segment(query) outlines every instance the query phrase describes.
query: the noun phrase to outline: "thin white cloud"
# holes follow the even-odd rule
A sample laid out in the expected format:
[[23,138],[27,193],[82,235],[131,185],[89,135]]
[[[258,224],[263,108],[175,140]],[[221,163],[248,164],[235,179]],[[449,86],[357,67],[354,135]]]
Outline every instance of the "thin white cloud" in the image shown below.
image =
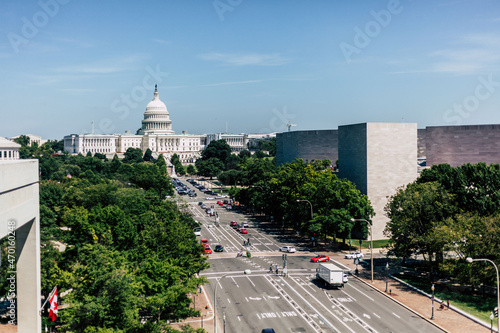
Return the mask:
[[152,41],[156,43],[166,45],[170,45],[172,44],[171,41],[163,40],[164,39],[153,38]]
[[75,64],[67,66],[64,66],[53,68],[50,70],[56,73],[77,74],[108,74],[134,70],[138,65],[144,57],[140,55],[132,55],[119,58],[113,58],[100,61],[88,64]]
[[289,59],[282,57],[279,53],[267,54],[260,54],[256,53],[242,54],[218,53],[207,53],[205,54],[201,54],[200,58],[204,60],[221,62],[226,65],[235,66],[247,66],[251,65],[258,66],[277,66],[286,64],[290,62]]

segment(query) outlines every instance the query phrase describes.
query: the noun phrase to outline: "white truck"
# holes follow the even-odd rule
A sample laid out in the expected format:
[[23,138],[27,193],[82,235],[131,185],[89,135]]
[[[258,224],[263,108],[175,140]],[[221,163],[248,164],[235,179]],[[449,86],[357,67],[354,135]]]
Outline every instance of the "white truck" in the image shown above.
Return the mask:
[[338,288],[343,287],[346,280],[344,270],[332,263],[320,263],[316,271],[317,273],[316,275],[317,279],[323,280],[327,287],[334,287]]

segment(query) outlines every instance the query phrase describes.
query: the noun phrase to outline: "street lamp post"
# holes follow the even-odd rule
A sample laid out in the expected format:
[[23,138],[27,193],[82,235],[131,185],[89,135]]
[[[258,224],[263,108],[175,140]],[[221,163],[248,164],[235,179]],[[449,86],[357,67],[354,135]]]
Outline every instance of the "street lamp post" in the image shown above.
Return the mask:
[[[217,290],[219,283],[216,279],[216,285],[214,289],[214,333],[217,333],[217,307],[216,309],[217,301],[217,297],[216,299],[217,294]],[[236,272],[227,272],[220,277],[220,280],[230,274],[234,274]],[[244,272],[244,274],[251,274],[251,271],[248,269],[247,268]],[[224,322],[224,327],[225,325],[225,313],[223,318]]]
[[[491,260],[487,259],[482,259],[484,258],[478,259],[474,259],[470,257],[466,257],[466,262],[471,263],[475,261],[486,261],[490,263],[494,266],[496,272],[497,284],[497,306],[500,310],[500,292],[499,287],[500,289],[499,273],[497,265]],[[498,317],[498,321],[497,323],[498,327],[497,327],[500,332],[500,314]]]
[[371,264],[371,281],[373,284],[374,279],[373,266],[373,240],[372,225],[368,220],[364,219],[356,219],[352,218],[351,221],[359,221],[366,222],[370,229],[370,246]]
[[430,319],[433,320],[434,320],[434,293],[435,287],[433,283],[431,287],[432,293],[432,299],[431,297],[432,303],[432,314]]
[[[312,203],[308,200],[304,199],[302,200],[298,199],[295,201],[300,202],[308,202],[310,206],[311,211],[310,209],[311,221],[313,218],[313,208]],[[315,245],[316,238],[315,240],[313,236],[312,243],[313,243],[312,246],[316,246]]]
[[308,200],[305,199],[303,200],[298,199],[295,201],[300,202],[308,202],[310,206],[310,210],[311,220],[313,219],[313,208],[312,203]]
[[492,333],[493,331],[493,324],[494,314],[492,311],[489,318],[490,318],[490,332]]
[[385,291],[387,294],[388,290],[388,274],[389,268],[389,264],[387,261],[386,266],[386,280],[385,278],[386,282],[386,287]]

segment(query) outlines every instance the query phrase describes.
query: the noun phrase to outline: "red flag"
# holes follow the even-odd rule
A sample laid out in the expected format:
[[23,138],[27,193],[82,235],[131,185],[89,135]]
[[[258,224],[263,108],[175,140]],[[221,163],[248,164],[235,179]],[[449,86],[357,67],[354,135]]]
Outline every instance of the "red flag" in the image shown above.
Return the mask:
[[57,307],[57,299],[58,301],[57,294],[57,286],[52,296],[49,301],[50,306],[49,315],[49,317],[53,320],[51,321],[56,321],[58,312]]

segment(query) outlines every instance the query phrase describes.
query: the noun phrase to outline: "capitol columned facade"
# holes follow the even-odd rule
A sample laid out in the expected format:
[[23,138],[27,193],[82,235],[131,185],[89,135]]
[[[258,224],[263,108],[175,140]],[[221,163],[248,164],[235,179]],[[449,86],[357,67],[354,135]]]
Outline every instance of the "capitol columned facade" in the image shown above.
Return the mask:
[[162,153],[168,161],[175,152],[182,163],[193,163],[201,156],[201,152],[213,140],[225,139],[234,153],[246,149],[260,139],[274,137],[276,133],[270,134],[204,134],[200,135],[183,133],[176,135],[172,128],[172,122],[166,106],[159,98],[158,86],[155,86],[154,96],[152,101],[147,104],[140,130],[135,134],[130,133],[122,134],[72,134],[64,137],[64,150],[72,154],[102,153],[111,157],[116,154],[120,156],[130,148],[139,148],[144,152],[149,148],[155,157]]

